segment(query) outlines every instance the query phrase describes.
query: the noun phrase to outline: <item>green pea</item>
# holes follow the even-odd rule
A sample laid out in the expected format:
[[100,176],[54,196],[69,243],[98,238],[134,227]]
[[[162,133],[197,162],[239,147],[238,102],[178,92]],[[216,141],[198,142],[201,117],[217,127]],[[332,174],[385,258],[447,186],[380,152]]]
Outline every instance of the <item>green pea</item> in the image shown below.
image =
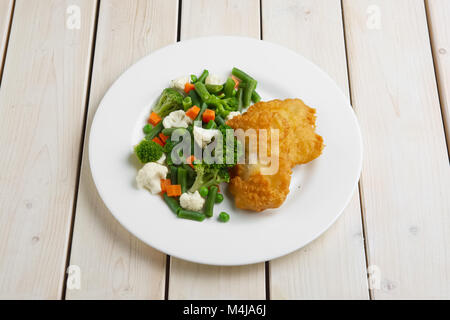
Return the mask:
[[201,187],[199,190],[200,195],[204,198],[206,198],[208,195],[209,191],[207,187]]
[[149,124],[146,124],[143,129],[144,134],[149,134],[151,131],[153,127]]
[[217,203],[217,204],[222,202],[224,200],[224,196],[222,194],[218,193],[217,194],[215,199],[215,203]]
[[229,214],[225,212],[221,212],[219,215],[219,220],[222,222],[228,222],[230,218]]

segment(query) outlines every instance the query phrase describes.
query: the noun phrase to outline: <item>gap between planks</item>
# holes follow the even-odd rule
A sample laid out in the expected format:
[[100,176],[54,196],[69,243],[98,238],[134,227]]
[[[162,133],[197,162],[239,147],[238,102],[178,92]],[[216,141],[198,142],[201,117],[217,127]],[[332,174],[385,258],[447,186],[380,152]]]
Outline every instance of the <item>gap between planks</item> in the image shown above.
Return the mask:
[[3,72],[6,60],[9,42],[11,31],[14,16],[15,8],[15,1],[17,0],[12,0],[11,10],[9,16],[8,23],[3,51],[0,55],[0,87],[1,89],[1,85],[3,76]]
[[[365,217],[364,194],[363,189],[363,185],[361,182],[362,177],[360,175],[360,179],[358,182],[358,187],[360,207],[361,219],[363,238],[366,269],[367,281],[369,276],[368,269],[370,265],[368,250],[369,246],[366,235],[367,235],[367,231]],[[345,24],[344,9],[343,0],[340,0],[343,36],[345,51],[345,58],[347,77],[349,97],[349,101],[353,109],[352,93],[351,74],[349,68],[349,55],[347,45],[346,25]],[[373,300],[373,296],[372,291],[368,285],[369,300]]]
[[74,190],[74,198],[70,228],[69,235],[66,258],[65,271],[64,280],[62,286],[62,295],[61,299],[66,301],[67,283],[68,274],[67,271],[70,263],[72,244],[74,228],[76,211],[81,174],[81,166],[82,162],[86,131],[88,113],[88,109],[90,100],[91,87],[96,44],[99,17],[100,5],[101,0],[97,0],[96,2],[94,26],[93,29],[93,39],[91,47],[88,78],[87,89],[86,97],[84,105],[84,116],[81,135],[80,141],[78,165],[76,183]]
[[446,124],[445,118],[446,116],[446,112],[444,104],[445,103],[444,98],[445,83],[441,83],[441,80],[437,54],[436,51],[436,46],[433,35],[433,30],[432,19],[429,6],[428,0],[424,0],[424,6],[426,15],[430,46],[433,59],[433,64],[436,82],[437,92],[438,97],[441,111],[442,122],[445,136],[447,151],[448,156],[450,157],[449,140],[450,132],[450,128]]

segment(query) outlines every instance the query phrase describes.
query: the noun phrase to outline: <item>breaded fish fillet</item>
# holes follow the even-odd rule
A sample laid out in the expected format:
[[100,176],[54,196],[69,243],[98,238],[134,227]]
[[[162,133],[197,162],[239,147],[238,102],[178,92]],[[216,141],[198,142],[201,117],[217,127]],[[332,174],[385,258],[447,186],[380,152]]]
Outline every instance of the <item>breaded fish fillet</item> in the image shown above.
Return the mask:
[[236,116],[226,123],[234,129],[240,128],[245,130],[250,129],[279,129],[280,149],[280,154],[286,154],[292,166],[307,163],[317,158],[322,153],[323,147],[323,138],[315,132],[316,110],[304,104],[302,100],[298,99],[288,99],[283,101],[279,100],[275,100],[267,102],[259,102],[249,108],[247,112],[240,116]]
[[[279,129],[279,169],[274,175],[263,175],[260,170],[261,164],[246,164],[238,165],[234,170],[230,184],[230,191],[235,197],[236,206],[243,209],[262,211],[266,209],[279,207],[285,200],[288,193],[291,175],[291,168],[299,164],[306,164],[321,155],[323,148],[323,138],[315,133],[315,109],[308,107],[300,99],[288,99],[283,101],[279,100],[257,103],[249,108],[247,112],[228,121],[227,124],[233,128],[246,130],[251,129],[267,129],[270,133],[270,129]],[[267,155],[273,154],[274,150],[268,150]],[[269,135],[268,149],[271,146]]]
[[289,187],[292,173],[288,160],[280,161],[279,170],[275,175],[265,175],[261,174],[259,164],[248,165],[240,164],[235,167],[232,174],[232,178],[229,185],[230,191],[235,196],[235,203],[238,208],[260,212],[266,209],[273,208],[278,208],[285,200],[289,192]]

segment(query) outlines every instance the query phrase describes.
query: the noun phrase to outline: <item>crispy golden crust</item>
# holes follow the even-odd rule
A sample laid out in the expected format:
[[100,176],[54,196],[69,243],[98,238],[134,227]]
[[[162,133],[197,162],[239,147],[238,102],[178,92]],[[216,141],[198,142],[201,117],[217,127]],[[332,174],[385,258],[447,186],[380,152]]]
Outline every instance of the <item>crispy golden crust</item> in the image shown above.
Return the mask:
[[305,105],[301,99],[288,99],[283,101],[279,100],[275,100],[267,102],[259,102],[249,108],[247,112],[240,116],[234,117],[226,123],[234,129],[240,128],[245,130],[250,129],[279,129],[280,149],[280,154],[288,154],[287,159],[292,162],[292,166],[307,163],[317,158],[322,153],[323,147],[323,138],[319,135],[315,133],[315,123],[316,119],[315,110]]
[[[280,157],[279,162],[279,170],[273,175],[262,175],[260,171],[260,165],[238,165],[233,172],[230,184],[230,191],[235,197],[236,207],[260,212],[266,209],[279,207],[285,200],[288,193],[291,176],[291,168],[299,164],[306,164],[321,155],[323,148],[323,138],[315,133],[315,123],[316,119],[315,110],[307,106],[299,99],[282,100],[275,100],[268,102],[260,102],[250,107],[247,112],[228,121],[227,124],[234,129],[269,129],[279,129],[279,139],[280,143],[279,150]],[[268,155],[274,153],[274,149],[268,151]],[[268,135],[269,141],[268,145],[270,150],[270,132]]]
[[278,208],[285,200],[289,191],[290,180],[292,171],[287,161],[280,161],[280,166],[278,172],[273,175],[262,175],[257,165],[237,165],[234,171],[233,177],[230,182],[230,192],[235,196],[235,203],[238,208],[260,212],[266,209],[273,208]]

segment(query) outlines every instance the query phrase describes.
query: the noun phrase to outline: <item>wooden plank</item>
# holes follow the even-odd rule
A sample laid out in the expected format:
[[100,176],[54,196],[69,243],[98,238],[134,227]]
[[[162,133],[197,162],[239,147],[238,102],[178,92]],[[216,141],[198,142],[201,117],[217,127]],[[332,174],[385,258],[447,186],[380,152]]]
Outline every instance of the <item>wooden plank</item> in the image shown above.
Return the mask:
[[14,0],[0,0],[0,81],[1,77],[3,68],[3,64],[5,56],[7,43],[8,38],[10,29],[10,24],[12,17],[12,11],[14,4]]
[[362,190],[369,264],[375,266],[380,280],[380,289],[373,289],[373,297],[379,299],[450,298],[450,198],[448,194],[450,187],[450,172],[430,47],[424,2],[420,0],[366,0],[354,1],[344,0],[343,4],[352,98],[362,128],[365,150],[362,178]]
[[[265,299],[265,270],[264,263],[239,267],[221,267],[200,265],[172,258],[170,268],[169,299]],[[243,35],[260,38],[260,13],[258,0],[244,1],[235,0],[229,1],[218,1],[196,0],[194,1],[183,1],[182,14],[181,39],[218,34],[235,35]]]
[[437,79],[441,102],[442,114],[446,131],[447,145],[448,146],[450,142],[450,1],[444,0],[436,0],[430,1],[426,1],[430,33],[434,58]]
[[[17,0],[0,94],[0,149],[5,156],[0,158],[0,298],[60,298],[62,292],[76,181],[84,115],[96,6],[95,2],[88,0],[56,1],[35,1]],[[80,29],[66,28],[66,9],[71,5],[76,5],[80,11]]]
[[[81,290],[67,290],[67,299],[163,299],[164,295],[166,255],[144,244],[123,228],[112,216],[99,197],[92,179],[88,159],[87,137],[83,158],[74,229],[73,242],[70,264],[78,266],[81,270]],[[178,1],[143,0],[135,1],[111,0],[101,0],[89,109],[86,134],[88,138],[92,120],[98,106],[106,91],[119,75],[137,60],[158,48],[176,41],[177,31]]]
[[[272,299],[368,299],[368,294],[363,234],[358,190],[338,222],[321,237],[309,245],[294,253],[270,262],[270,287]],[[346,94],[349,93],[346,62],[345,43],[343,33],[342,16],[340,0],[291,0],[287,1],[263,0],[262,4],[264,40],[277,42],[298,52],[318,65],[331,75]]]

